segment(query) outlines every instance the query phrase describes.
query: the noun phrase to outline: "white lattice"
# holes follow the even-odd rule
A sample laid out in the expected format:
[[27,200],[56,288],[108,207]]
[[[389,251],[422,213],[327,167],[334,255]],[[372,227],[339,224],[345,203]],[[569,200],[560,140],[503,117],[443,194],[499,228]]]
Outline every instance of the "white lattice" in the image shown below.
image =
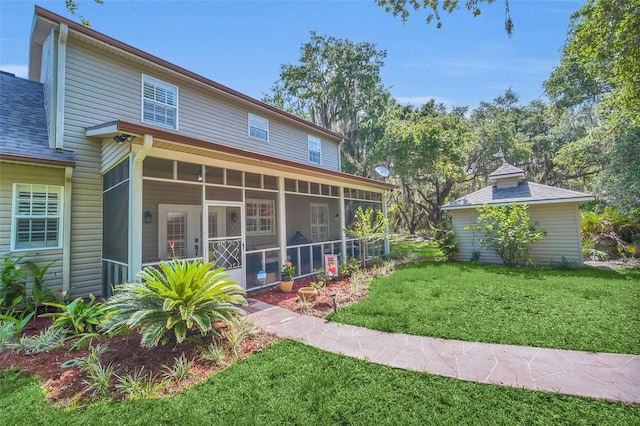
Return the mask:
[[227,269],[232,269],[241,267],[241,239],[237,238],[230,239],[210,240],[209,243],[209,260],[214,262],[218,268],[221,266]]

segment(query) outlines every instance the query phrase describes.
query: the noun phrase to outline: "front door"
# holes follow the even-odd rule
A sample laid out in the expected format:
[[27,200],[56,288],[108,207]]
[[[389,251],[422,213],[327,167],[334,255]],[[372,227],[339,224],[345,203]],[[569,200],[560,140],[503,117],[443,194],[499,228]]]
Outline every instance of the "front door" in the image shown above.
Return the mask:
[[159,204],[158,237],[159,259],[169,259],[173,258],[182,259],[192,259],[203,258],[202,231],[202,207],[199,205],[189,205]]
[[243,203],[223,203],[217,202],[206,204],[207,219],[204,223],[206,239],[205,252],[205,261],[214,262],[217,267],[222,266],[231,275],[230,279],[237,282],[245,289],[244,275],[244,223],[243,219],[244,213]]

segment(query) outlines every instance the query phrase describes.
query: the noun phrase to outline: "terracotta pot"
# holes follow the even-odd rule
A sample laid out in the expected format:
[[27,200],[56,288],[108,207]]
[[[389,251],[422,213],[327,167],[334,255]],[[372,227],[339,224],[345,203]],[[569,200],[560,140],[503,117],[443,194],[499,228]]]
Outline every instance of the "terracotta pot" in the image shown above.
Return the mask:
[[317,295],[317,291],[315,288],[311,287],[301,287],[298,291],[298,296],[305,299],[310,301],[315,300],[315,299]]
[[284,292],[291,292],[294,282],[293,280],[289,281],[280,281],[280,289]]

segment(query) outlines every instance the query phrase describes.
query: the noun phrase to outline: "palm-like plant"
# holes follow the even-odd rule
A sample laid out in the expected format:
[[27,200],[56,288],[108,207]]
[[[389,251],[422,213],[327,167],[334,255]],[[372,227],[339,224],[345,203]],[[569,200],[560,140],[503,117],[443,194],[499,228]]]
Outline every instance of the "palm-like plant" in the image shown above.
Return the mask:
[[215,264],[196,261],[173,260],[159,264],[160,270],[150,267],[145,268],[140,275],[142,283],[128,283],[117,286],[115,294],[105,302],[106,315],[100,326],[110,333],[126,330],[137,329],[141,335],[141,347],[156,347],[165,332],[173,330],[178,344],[184,340],[188,331],[197,329],[204,335],[211,331],[216,320],[226,322],[242,313],[241,305],[246,305],[245,291],[235,282],[227,280],[229,275],[224,273],[224,268],[213,268]]

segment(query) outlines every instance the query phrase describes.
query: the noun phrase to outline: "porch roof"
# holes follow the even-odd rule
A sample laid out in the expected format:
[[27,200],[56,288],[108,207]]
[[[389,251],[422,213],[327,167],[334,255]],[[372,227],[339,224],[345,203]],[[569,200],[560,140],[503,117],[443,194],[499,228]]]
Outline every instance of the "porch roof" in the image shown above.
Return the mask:
[[89,137],[99,137],[103,138],[112,137],[118,134],[124,134],[138,137],[147,134],[159,140],[207,150],[224,154],[241,163],[253,163],[268,164],[296,171],[302,171],[310,175],[325,176],[330,176],[341,182],[364,185],[368,187],[383,190],[395,189],[396,185],[385,182],[341,172],[271,156],[214,142],[187,136],[174,131],[153,127],[137,123],[133,123],[122,120],[118,120],[87,128],[85,133]]

